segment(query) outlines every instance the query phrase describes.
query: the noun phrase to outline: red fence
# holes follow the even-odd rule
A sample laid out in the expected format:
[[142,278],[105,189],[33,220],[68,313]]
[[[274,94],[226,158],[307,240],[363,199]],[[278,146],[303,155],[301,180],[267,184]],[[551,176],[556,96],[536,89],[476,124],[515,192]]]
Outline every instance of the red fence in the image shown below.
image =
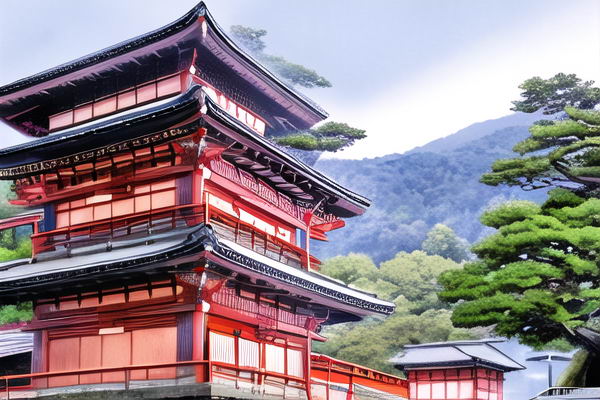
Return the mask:
[[313,354],[311,358],[311,378],[309,382],[304,378],[273,372],[251,367],[245,367],[207,360],[184,361],[169,363],[152,364],[59,371],[14,375],[0,377],[0,381],[4,387],[0,395],[0,399],[11,399],[11,391],[16,397],[23,398],[24,392],[35,390],[31,387],[9,387],[10,380],[20,379],[32,379],[32,381],[54,377],[59,377],[99,373],[120,372],[124,373],[123,388],[129,391],[132,380],[131,375],[132,371],[172,368],[193,367],[186,375],[196,375],[196,382],[220,382],[225,380],[236,389],[244,389],[258,386],[262,392],[274,394],[273,390],[281,390],[281,398],[287,398],[286,391],[293,390],[299,390],[305,392],[310,400],[328,400],[339,398],[340,388],[348,388],[343,390],[347,399],[353,399],[356,386],[359,385],[402,398],[408,398],[408,390],[406,380],[353,364],[333,359],[329,357]]
[[32,235],[32,239],[34,256],[42,252],[54,250],[60,247],[70,249],[100,243],[108,243],[116,240],[128,238],[136,235],[143,236],[177,228],[197,224],[203,221],[203,209],[201,205],[196,204],[178,205],[161,209],[147,211],[116,218],[107,219],[53,230]]

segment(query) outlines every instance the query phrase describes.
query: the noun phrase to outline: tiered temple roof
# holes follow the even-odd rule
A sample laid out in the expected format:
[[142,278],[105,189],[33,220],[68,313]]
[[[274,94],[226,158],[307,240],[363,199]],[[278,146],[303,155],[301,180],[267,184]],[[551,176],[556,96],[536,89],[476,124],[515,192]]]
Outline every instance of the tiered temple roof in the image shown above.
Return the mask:
[[311,390],[328,392],[332,383],[313,380],[311,368],[336,377],[337,391],[375,398],[383,392],[401,399],[409,387],[403,380],[351,364],[311,354],[311,340],[326,340],[319,334],[321,325],[360,320],[368,315],[391,315],[395,304],[321,274],[318,259],[310,253],[310,240],[327,240],[327,232],[344,226],[343,219],[363,214],[371,201],[345,188],[275,145],[267,138],[309,128],[328,116],[322,109],[286,85],[228,39],[201,2],[181,19],[160,29],[0,88],[0,120],[32,140],[0,151],[0,179],[14,181],[14,203],[32,211],[0,222],[0,229],[31,229],[32,256],[0,263],[0,303],[33,302],[35,317],[24,329],[34,333],[32,361],[34,396],[50,395],[66,386],[96,385],[93,390],[112,390],[114,381],[130,386],[130,377],[140,387],[186,385],[204,396],[230,394],[242,386],[265,395],[304,398]]

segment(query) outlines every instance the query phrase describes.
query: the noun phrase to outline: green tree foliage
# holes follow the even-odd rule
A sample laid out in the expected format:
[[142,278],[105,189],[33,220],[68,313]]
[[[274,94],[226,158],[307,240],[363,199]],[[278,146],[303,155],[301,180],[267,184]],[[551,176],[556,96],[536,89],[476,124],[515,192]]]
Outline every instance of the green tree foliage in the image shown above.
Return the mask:
[[0,263],[2,262],[14,260],[23,259],[31,257],[32,247],[31,241],[27,238],[19,241],[13,249],[4,247],[0,247]]
[[321,271],[335,278],[343,280],[356,288],[375,293],[380,297],[395,302],[397,308],[395,313],[383,321],[372,318],[360,323],[341,324],[326,328],[324,335],[330,339],[326,343],[314,343],[314,350],[334,357],[357,363],[390,373],[398,373],[387,361],[406,344],[462,339],[474,337],[474,333],[468,330],[454,328],[451,321],[451,312],[445,303],[440,302],[435,293],[441,288],[437,283],[437,277],[445,271],[460,269],[460,264],[438,256],[430,256],[421,251],[410,253],[401,252],[392,259],[381,264],[378,270],[366,255],[352,254],[345,257],[336,257],[325,262]]
[[550,187],[565,187],[572,188],[576,186],[584,193],[594,192],[599,188],[600,168],[600,112],[593,108],[600,103],[600,88],[593,87],[594,81],[583,82],[573,74],[567,75],[562,73],[546,80],[535,77],[524,82],[520,87],[523,91],[521,100],[515,101],[513,110],[531,113],[542,109],[546,115],[564,111],[567,118],[553,121],[539,121],[529,128],[530,136],[516,144],[513,149],[522,156],[518,158],[500,159],[493,163],[491,172],[483,175],[481,181],[489,185],[507,184],[529,190]]
[[373,262],[367,255],[354,253],[351,253],[347,256],[340,256],[329,259],[321,266],[320,272],[331,277],[342,281],[347,284],[351,283],[362,278],[370,279],[377,275],[378,271],[376,266]]
[[5,248],[10,250],[14,250],[17,246],[16,231],[15,229],[6,229],[1,231],[0,232],[0,248]]
[[[443,299],[459,303],[453,314],[453,320],[457,326],[479,326],[494,325],[497,332],[506,336],[517,336],[521,342],[538,347],[545,345],[565,347],[565,338],[572,338],[569,329],[591,323],[590,317],[600,306],[598,245],[594,242],[600,237],[598,229],[600,160],[600,113],[595,109],[600,101],[600,91],[591,81],[583,82],[574,75],[559,74],[547,80],[536,77],[524,82],[520,87],[523,91],[521,100],[515,101],[513,110],[530,113],[541,110],[548,115],[565,111],[555,121],[539,121],[529,128],[530,135],[512,148],[521,158],[499,159],[492,166],[492,172],[483,175],[481,181],[489,185],[518,186],[526,190],[556,187],[542,206],[526,202],[514,202],[502,205],[482,216],[482,223],[497,229],[496,233],[475,246],[473,250],[480,258],[479,262],[467,264],[463,271],[445,273],[440,279],[446,289],[439,295]],[[572,362],[569,380],[586,375],[579,356]],[[585,365],[599,363],[597,357],[588,357]]]
[[442,224],[436,224],[428,233],[426,238],[422,244],[422,248],[428,255],[437,255],[458,262],[466,261],[469,257],[469,253],[468,249],[469,245],[467,241],[458,237],[452,229]]
[[255,29],[248,27],[240,25],[233,25],[230,29],[231,33],[233,36],[241,46],[253,54],[261,54],[266,47],[266,45],[262,38],[267,35],[267,31],[263,29]]
[[[0,232],[0,263],[7,261],[31,257],[32,246],[31,241],[27,238],[19,238],[16,233],[16,229],[7,229]],[[31,303],[23,303],[18,305],[0,306],[0,325],[7,323],[22,321],[29,321],[32,317]],[[5,218],[13,216],[18,212],[18,208],[9,204],[8,200],[13,198],[14,194],[11,190],[11,183],[6,181],[0,181],[0,218]]]
[[6,218],[14,215],[18,212],[18,208],[9,204],[8,200],[13,198],[14,194],[11,190],[11,183],[7,181],[0,181],[0,218]]
[[[28,302],[26,303],[21,303],[16,305],[0,306],[0,325],[8,323],[31,320],[32,316],[32,304]],[[2,247],[0,247],[0,263],[7,261],[27,258],[31,257],[32,246],[31,241],[27,238],[25,238],[21,240],[20,239],[13,249]],[[10,232],[15,230],[6,230],[0,233]]]
[[[266,44],[263,39],[267,35],[267,31],[262,29],[255,29],[239,25],[233,25],[230,30],[232,35],[240,45],[250,52],[257,60],[264,64],[279,77],[291,85],[307,88],[325,88],[333,86],[328,80],[313,70],[302,65],[291,62],[280,56],[276,56],[265,53]],[[284,136],[271,138],[278,144],[296,149],[308,151],[328,151],[335,152],[351,145],[356,141],[366,137],[365,130],[354,128],[345,123],[333,122],[327,122],[319,127],[304,131],[294,132]]]
[[318,161],[315,167],[344,186],[364,195],[372,200],[372,205],[363,216],[348,219],[346,228],[329,232],[330,241],[325,243],[316,242],[312,247],[315,254],[323,259],[347,254],[351,251],[367,254],[377,263],[393,258],[395,254],[401,251],[411,252],[420,249],[430,230],[440,222],[454,230],[458,236],[473,243],[490,233],[490,229],[480,223],[479,216],[488,206],[520,196],[525,199],[542,202],[546,196],[543,190],[524,192],[516,187],[482,185],[478,180],[493,161],[499,158],[510,156],[512,144],[525,138],[528,134],[526,125],[496,131],[490,130],[490,134],[444,154],[436,154],[429,152],[410,154],[397,154],[371,159],[354,160],[334,159],[323,159]]
[[534,77],[527,80],[518,87],[524,91],[521,94],[522,100],[513,101],[514,107],[510,110],[530,113],[535,112],[542,109],[545,115],[554,114],[562,111],[565,107],[570,106],[582,109],[593,109],[596,104],[600,103],[600,88],[593,87],[594,81],[583,81],[574,74],[569,74],[559,73],[548,79],[543,79],[539,77]]
[[599,187],[598,178],[600,178],[600,111],[586,110],[570,107],[565,108],[568,119],[557,121],[547,121],[543,123],[535,124],[530,128],[530,137],[516,144],[514,150],[522,155],[534,154],[528,157],[497,160],[492,166],[492,172],[483,175],[481,181],[486,184],[493,185],[504,184],[521,187],[527,190],[549,187],[573,187],[574,184],[582,186],[584,192],[591,192]]
[[600,199],[583,199],[568,190],[556,189],[549,193],[549,199],[541,206],[526,202],[507,203],[485,213],[482,217],[483,224],[496,228],[497,232],[474,246],[472,250],[480,260],[467,264],[464,269],[443,273],[439,280],[445,288],[438,296],[443,300],[459,303],[454,310],[452,319],[456,326],[469,327],[494,325],[497,333],[503,336],[519,338],[522,343],[537,347],[566,336],[567,330],[583,325],[591,313],[600,307],[600,272],[598,265],[600,250]]
[[0,325],[16,322],[25,321],[30,321],[32,317],[33,313],[32,307],[32,303],[27,302],[14,305],[9,305],[0,307]]
[[331,87],[331,83],[325,78],[321,76],[315,71],[298,64],[292,63],[282,57],[271,55],[264,53],[266,45],[263,39],[267,34],[266,30],[247,27],[240,25],[235,25],[230,28],[231,33],[238,43],[248,51],[261,62],[265,64],[273,70],[278,76],[292,84],[308,88],[317,87]]
[[307,131],[295,133],[281,137],[274,138],[275,142],[281,145],[303,150],[313,151],[314,150],[335,152],[351,145],[356,141],[366,137],[365,130],[363,130],[351,127],[345,123],[341,123],[330,121],[318,127]]

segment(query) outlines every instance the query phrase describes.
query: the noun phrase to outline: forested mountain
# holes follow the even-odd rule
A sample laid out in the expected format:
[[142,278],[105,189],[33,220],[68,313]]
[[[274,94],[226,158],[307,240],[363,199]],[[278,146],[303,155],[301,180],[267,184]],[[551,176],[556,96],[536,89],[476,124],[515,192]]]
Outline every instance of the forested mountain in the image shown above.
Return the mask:
[[422,146],[417,147],[404,154],[411,154],[421,152],[429,152],[445,154],[449,151],[455,150],[475,140],[480,139],[496,131],[511,127],[524,126],[529,126],[536,121],[544,118],[543,114],[539,112],[528,114],[529,113],[518,112],[499,118],[475,123],[452,134],[432,141]]
[[318,161],[315,167],[338,182],[370,198],[373,203],[365,215],[348,220],[346,228],[329,233],[330,243],[315,244],[316,254],[323,259],[352,252],[366,253],[376,262],[392,259],[400,250],[409,252],[419,249],[429,230],[437,223],[442,223],[453,228],[458,235],[473,243],[487,234],[486,228],[479,223],[479,217],[483,210],[491,205],[513,198],[541,201],[544,197],[543,191],[525,192],[518,188],[490,187],[479,183],[480,176],[489,169],[495,159],[515,156],[511,149],[514,144],[528,136],[528,125],[534,120],[541,119],[527,114],[517,113],[509,116],[476,124],[443,139],[448,150],[443,152],[436,142],[404,154],[395,154],[373,159],[353,160],[328,159]]

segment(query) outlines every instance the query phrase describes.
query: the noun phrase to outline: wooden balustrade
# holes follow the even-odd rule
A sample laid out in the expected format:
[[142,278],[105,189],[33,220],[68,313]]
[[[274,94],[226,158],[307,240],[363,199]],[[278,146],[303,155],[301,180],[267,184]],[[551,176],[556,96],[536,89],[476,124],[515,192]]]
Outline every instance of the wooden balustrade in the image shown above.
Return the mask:
[[[338,386],[332,378],[333,373],[347,376],[346,381],[351,383],[350,392],[353,383],[359,383],[363,385],[370,386],[378,390],[403,397],[409,395],[406,380],[361,366],[337,360],[321,355],[313,354],[311,358],[311,379],[269,371],[260,368],[240,366],[226,363],[206,360],[198,360],[151,364],[121,366],[45,372],[4,376],[0,376],[0,386],[4,395],[0,398],[10,399],[10,393],[24,392],[34,390],[31,386],[10,387],[10,380],[25,379],[37,380],[55,377],[116,372],[122,372],[124,377],[123,386],[125,390],[129,390],[132,382],[131,371],[184,367],[195,367],[190,375],[196,375],[196,382],[220,382],[225,379],[232,383],[236,389],[243,389],[245,384],[254,385],[264,391],[266,386],[278,386],[285,390],[282,398],[286,398],[285,391],[295,389],[306,391],[309,399],[321,398],[315,394],[311,395],[311,389],[322,388],[326,394],[325,398],[329,399],[329,392]],[[326,371],[328,379],[324,382],[313,379],[316,370]],[[109,390],[116,390],[111,386]]]
[[[236,220],[215,212],[211,210],[211,214],[210,223],[218,236],[236,243],[274,260],[299,269],[307,269],[306,251],[300,247],[274,236],[258,231],[251,225],[239,220]],[[311,256],[311,266],[313,270],[318,270],[320,262],[317,258]]]
[[[196,367],[192,375],[196,375],[196,382],[214,382],[216,376],[227,377],[234,382],[235,387],[239,389],[238,380],[248,380],[262,386],[267,378],[275,378],[284,382],[285,386],[297,387],[304,389],[307,383],[306,379],[257,368],[234,365],[220,362],[204,360],[194,360],[165,363],[122,366],[58,371],[2,376],[0,376],[0,385],[3,389],[3,399],[10,399],[11,392],[15,393],[36,390],[31,386],[10,387],[10,380],[25,379],[38,380],[47,378],[116,372],[124,372],[123,389],[130,390],[132,381],[131,376],[132,371],[185,367]],[[249,378],[242,375],[249,374]],[[110,390],[116,390],[111,386]],[[223,371],[230,371],[229,374]]]
[[186,204],[141,212],[120,217],[107,219],[56,229],[51,231],[38,233],[31,236],[33,247],[33,256],[62,247],[70,249],[106,242],[108,251],[113,241],[138,237],[142,237],[161,232],[195,225],[203,222],[203,207],[198,204]]

